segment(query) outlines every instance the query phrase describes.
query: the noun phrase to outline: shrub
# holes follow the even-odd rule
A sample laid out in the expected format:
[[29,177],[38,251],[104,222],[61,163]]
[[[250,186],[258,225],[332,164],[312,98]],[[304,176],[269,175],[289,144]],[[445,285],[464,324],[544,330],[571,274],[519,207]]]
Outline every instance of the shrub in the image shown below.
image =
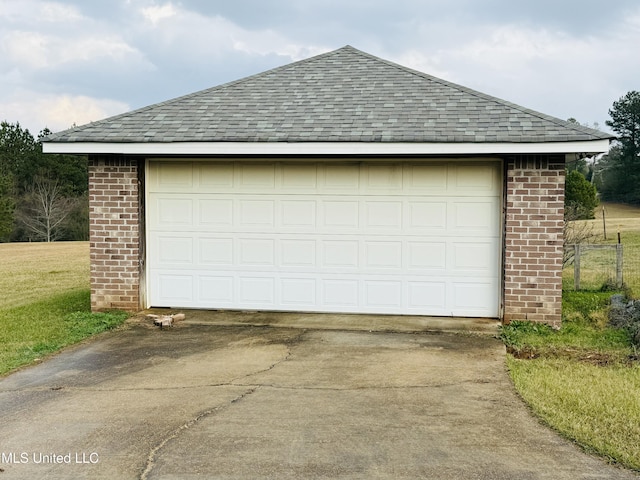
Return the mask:
[[594,212],[595,208],[598,204],[596,189],[594,185],[587,181],[583,174],[576,170],[567,173],[565,184],[565,206],[567,214],[569,220],[588,219],[594,218]]

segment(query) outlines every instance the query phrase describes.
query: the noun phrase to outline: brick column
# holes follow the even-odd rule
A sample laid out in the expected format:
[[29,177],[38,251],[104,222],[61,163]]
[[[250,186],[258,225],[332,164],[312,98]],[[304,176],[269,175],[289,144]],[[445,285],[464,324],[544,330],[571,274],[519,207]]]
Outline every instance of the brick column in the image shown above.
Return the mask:
[[140,309],[140,264],[139,260],[140,248],[140,239],[138,161],[117,156],[97,157],[89,156],[89,186],[91,302],[92,310],[120,309],[134,311]]
[[504,310],[504,321],[523,320],[543,322],[556,326],[561,324],[562,302],[562,279],[564,188],[565,172],[564,156],[554,155],[550,156],[519,156],[506,159],[506,188]]

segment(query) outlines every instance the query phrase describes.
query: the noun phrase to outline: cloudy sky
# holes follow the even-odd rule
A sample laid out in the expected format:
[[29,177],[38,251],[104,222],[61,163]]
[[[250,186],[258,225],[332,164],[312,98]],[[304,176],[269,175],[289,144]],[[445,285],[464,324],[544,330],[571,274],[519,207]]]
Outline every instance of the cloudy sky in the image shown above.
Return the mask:
[[0,120],[19,123],[35,134],[45,127],[55,131],[78,125],[227,82],[347,45],[401,64],[560,118],[574,117],[583,123],[604,125],[613,102],[630,90],[640,90],[640,2],[633,0],[321,0],[0,0]]

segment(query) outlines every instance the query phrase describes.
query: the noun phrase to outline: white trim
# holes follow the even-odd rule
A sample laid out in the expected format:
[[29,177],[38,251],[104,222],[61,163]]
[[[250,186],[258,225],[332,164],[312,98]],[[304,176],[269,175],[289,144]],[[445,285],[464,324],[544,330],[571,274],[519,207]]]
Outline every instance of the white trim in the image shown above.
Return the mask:
[[269,142],[202,142],[142,143],[56,142],[43,142],[43,152],[48,153],[85,154],[177,155],[333,155],[471,155],[512,154],[581,153],[588,154],[603,153],[609,151],[609,139],[587,141],[531,143],[410,143],[358,142],[311,142],[305,143]]

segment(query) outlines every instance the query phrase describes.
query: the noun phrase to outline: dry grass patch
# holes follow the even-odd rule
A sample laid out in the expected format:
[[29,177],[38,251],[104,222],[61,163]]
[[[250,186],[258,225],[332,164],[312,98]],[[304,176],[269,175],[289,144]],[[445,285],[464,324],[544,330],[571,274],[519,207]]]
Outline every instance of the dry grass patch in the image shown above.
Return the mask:
[[640,366],[629,367],[621,365],[603,367],[562,359],[551,359],[519,360],[508,356],[507,363],[514,383],[520,394],[538,416],[564,436],[574,440],[586,449],[604,456],[611,461],[636,470],[640,470],[640,398]]
[[593,228],[593,233],[598,235],[598,239],[602,240],[604,235],[603,214],[604,207],[604,215],[606,223],[607,239],[615,239],[617,231],[624,232],[640,232],[640,207],[631,205],[611,203],[603,203],[595,208],[595,219],[583,221],[576,221],[584,224],[589,225]]
[[89,289],[89,242],[57,242],[52,244],[42,243],[10,243],[0,244],[0,272],[0,308],[9,308],[24,305],[65,292],[80,289]]

